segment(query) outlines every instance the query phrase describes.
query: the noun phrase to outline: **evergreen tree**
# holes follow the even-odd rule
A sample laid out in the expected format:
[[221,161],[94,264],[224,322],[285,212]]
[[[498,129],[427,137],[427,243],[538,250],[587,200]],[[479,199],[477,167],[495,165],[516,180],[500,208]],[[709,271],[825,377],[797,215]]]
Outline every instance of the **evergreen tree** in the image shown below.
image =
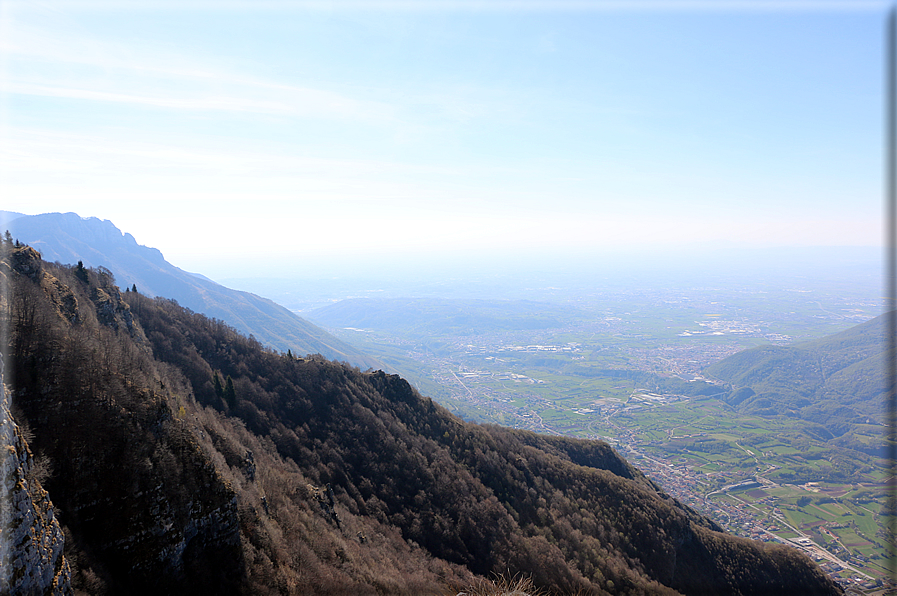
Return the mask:
[[213,382],[214,392],[219,398],[223,398],[224,390],[219,376],[217,372],[214,373]]
[[229,374],[227,377],[223,396],[225,401],[230,409],[235,409],[237,404],[235,390],[232,379]]
[[135,293],[137,293],[137,291],[136,284],[133,284],[132,287],[131,291]]
[[76,267],[75,272],[75,276],[84,283],[88,283],[88,274],[81,260],[79,260]]

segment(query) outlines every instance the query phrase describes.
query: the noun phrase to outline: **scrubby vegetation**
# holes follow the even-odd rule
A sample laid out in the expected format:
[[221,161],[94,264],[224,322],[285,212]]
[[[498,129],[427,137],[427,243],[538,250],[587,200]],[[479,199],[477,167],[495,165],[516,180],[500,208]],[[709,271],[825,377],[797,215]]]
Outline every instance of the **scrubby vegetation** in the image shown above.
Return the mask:
[[379,371],[366,372],[316,356],[301,358],[268,350],[225,324],[181,308],[175,302],[118,290],[110,272],[43,263],[34,249],[6,245],[0,272],[11,290],[5,306],[16,405],[34,433],[33,449],[49,462],[47,485],[69,537],[67,548],[77,588],[89,593],[186,592],[273,594],[441,594],[473,585],[494,573],[522,573],[543,593],[616,594],[725,593],[729,594],[838,593],[817,567],[796,551],[735,538],[667,496],[605,444],[464,423],[396,377]]

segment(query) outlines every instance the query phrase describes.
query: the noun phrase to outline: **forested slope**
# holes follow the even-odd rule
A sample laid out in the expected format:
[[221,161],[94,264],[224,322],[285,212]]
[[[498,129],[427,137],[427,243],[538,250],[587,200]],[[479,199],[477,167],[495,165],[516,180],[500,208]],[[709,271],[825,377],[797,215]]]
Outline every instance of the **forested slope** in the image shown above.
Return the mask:
[[850,439],[859,426],[884,423],[886,387],[886,359],[894,357],[886,353],[884,327],[886,314],[831,336],[789,346],[762,346],[742,351],[705,368],[704,374],[731,384],[726,401],[742,412],[764,415],[784,415],[824,426],[831,435],[846,446],[878,453],[881,445],[866,446]]
[[464,423],[393,375],[359,370],[316,357],[300,359],[267,350],[225,324],[188,311],[167,300],[120,292],[108,272],[43,264],[33,249],[8,247],[0,271],[12,290],[6,307],[15,380],[15,403],[34,434],[33,449],[48,462],[47,485],[65,529],[74,586],[92,593],[128,593],[447,594],[489,573],[527,573],[539,586],[556,593],[612,594],[838,594],[838,590],[813,563],[792,549],[734,538],[667,496],[605,444]]

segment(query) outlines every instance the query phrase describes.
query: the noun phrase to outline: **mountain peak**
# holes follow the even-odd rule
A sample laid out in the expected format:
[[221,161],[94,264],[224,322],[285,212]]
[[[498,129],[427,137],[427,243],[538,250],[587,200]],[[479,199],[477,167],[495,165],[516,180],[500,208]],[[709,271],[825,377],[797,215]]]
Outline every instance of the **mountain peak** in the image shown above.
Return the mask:
[[111,271],[119,285],[126,287],[136,286],[140,294],[169,298],[194,311],[224,321],[246,335],[252,334],[261,342],[281,351],[289,350],[297,354],[317,353],[334,360],[347,361],[363,368],[382,367],[380,363],[272,301],[250,293],[229,289],[203,276],[187,272],[167,262],[159,250],[138,244],[131,234],[123,232],[110,221],[93,217],[81,217],[75,212],[21,216],[7,225],[14,237],[38,250],[45,261],[72,264],[81,261],[87,267],[103,267]]
[[72,211],[65,213],[47,213],[31,216],[22,216],[10,222],[8,226],[13,235],[39,250],[45,260],[72,263],[81,260],[92,266],[102,266],[112,269],[115,252],[124,251],[130,254],[139,254],[142,259],[157,265],[165,262],[162,252],[157,249],[139,245],[131,234],[124,233],[110,221],[94,217],[82,217]]

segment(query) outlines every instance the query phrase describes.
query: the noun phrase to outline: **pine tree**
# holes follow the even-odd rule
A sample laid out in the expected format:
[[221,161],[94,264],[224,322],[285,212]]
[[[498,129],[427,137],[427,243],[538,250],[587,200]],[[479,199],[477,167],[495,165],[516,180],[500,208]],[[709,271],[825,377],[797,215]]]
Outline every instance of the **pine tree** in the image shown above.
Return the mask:
[[219,375],[215,371],[213,379],[213,385],[215,394],[220,398],[223,398],[224,392],[222,384]]
[[79,260],[75,269],[75,276],[84,283],[88,283],[89,280],[87,271],[84,266],[82,261]]
[[237,404],[235,389],[233,383],[232,379],[229,374],[226,380],[226,384],[224,390],[224,399],[230,409],[235,409]]

